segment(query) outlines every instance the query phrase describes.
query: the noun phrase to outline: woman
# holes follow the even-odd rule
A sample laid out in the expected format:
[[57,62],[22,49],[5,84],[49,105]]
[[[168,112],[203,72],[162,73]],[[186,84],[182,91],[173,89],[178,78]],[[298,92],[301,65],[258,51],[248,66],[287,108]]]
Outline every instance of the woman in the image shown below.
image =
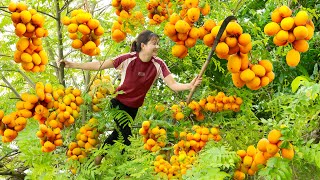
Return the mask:
[[[138,110],[138,108],[143,104],[145,96],[152,85],[158,77],[162,78],[169,88],[175,91],[191,90],[194,86],[198,86],[201,82],[203,78],[194,78],[190,83],[182,84],[175,81],[167,66],[164,61],[157,56],[157,52],[159,48],[159,36],[151,31],[145,30],[139,34],[137,38],[132,44],[130,53],[123,54],[118,56],[112,60],[108,60],[101,62],[73,63],[75,62],[63,61],[66,68],[73,68],[87,70],[98,70],[110,68],[116,68],[121,70],[121,81],[116,91],[123,91],[123,94],[119,94],[116,98],[111,100],[112,107],[116,107],[127,112],[134,120]],[[128,125],[120,127],[119,122],[115,119],[120,132],[124,138],[124,144],[130,145],[128,138],[132,134],[131,129]],[[118,139],[118,131],[114,130],[112,134],[107,138],[104,144],[114,144],[114,140]]]

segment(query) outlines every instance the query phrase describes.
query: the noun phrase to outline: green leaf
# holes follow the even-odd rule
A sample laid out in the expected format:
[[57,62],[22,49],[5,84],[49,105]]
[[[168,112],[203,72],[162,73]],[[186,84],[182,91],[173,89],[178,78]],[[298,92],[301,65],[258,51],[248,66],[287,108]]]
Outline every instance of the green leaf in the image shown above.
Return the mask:
[[304,83],[302,82],[309,82],[307,78],[303,76],[299,76],[297,77],[293,80],[291,84],[292,92],[296,92],[300,85]]

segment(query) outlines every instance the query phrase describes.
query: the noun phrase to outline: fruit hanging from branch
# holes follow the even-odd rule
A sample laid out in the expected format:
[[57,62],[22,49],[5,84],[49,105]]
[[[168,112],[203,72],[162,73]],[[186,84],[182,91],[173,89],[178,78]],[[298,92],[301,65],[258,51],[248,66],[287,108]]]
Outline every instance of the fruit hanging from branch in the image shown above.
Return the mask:
[[16,44],[16,50],[14,53],[14,61],[17,63],[21,63],[22,68],[26,71],[35,72],[43,72],[45,69],[45,67],[48,63],[48,58],[46,53],[43,49],[42,44],[42,38],[48,36],[48,30],[44,28],[45,19],[44,16],[39,13],[34,9],[28,9],[27,5],[22,2],[16,3],[11,1],[8,8],[11,13],[11,19],[15,28],[15,33],[19,38]]
[[96,19],[92,18],[92,16],[90,13],[86,12],[82,9],[76,9],[71,12],[71,17],[66,16],[62,18],[62,22],[67,28],[69,33],[69,37],[72,41],[71,45],[74,49],[78,49],[83,53],[90,56],[95,56],[100,54],[100,50],[99,46],[101,42],[100,38],[104,33],[104,29],[101,25],[99,21]]
[[291,44],[292,49],[288,51],[286,57],[286,61],[287,65],[291,67],[295,67],[299,64],[300,60],[300,53],[308,51],[309,47],[308,40],[310,40],[313,36],[315,28],[311,18],[309,16],[307,11],[302,10],[298,12],[295,16],[292,16],[293,12],[288,6],[283,5],[283,6],[277,8],[272,12],[271,17],[272,22],[265,25],[264,30],[265,34],[269,36],[274,36],[273,39],[274,44],[278,46],[286,46]]

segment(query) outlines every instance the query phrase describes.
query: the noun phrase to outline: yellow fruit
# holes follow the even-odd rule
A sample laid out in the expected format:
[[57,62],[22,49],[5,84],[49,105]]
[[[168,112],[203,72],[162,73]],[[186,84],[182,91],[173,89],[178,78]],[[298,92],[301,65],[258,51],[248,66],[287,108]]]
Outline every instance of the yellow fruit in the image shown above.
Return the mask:
[[262,65],[256,64],[252,66],[251,69],[255,74],[255,75],[259,77],[263,77],[266,73],[266,70],[265,69]]
[[233,47],[237,46],[238,42],[238,39],[235,37],[233,37],[229,36],[231,37],[227,37],[226,36],[225,43],[230,47],[228,48]]
[[281,6],[278,10],[280,14],[283,18],[288,17],[290,17],[292,15],[292,11],[288,6],[284,5],[282,6]]
[[228,45],[224,42],[219,42],[216,47],[215,52],[218,54],[224,56],[222,55],[227,55],[229,51],[229,49]]
[[235,35],[240,36],[243,32],[243,30],[241,26],[236,22],[230,21],[232,22],[229,22],[226,28],[226,32],[231,35]]
[[90,29],[87,25],[81,24],[79,25],[77,30],[84,35],[86,35],[90,34],[91,30]]
[[287,149],[285,148],[281,149],[281,153],[282,157],[287,159],[292,160],[294,156],[294,150],[292,144],[288,144],[291,146]]
[[255,165],[256,163],[257,165],[260,164],[266,164],[267,160],[265,158],[263,154],[263,152],[258,152],[254,158]]
[[249,145],[251,146],[248,146],[247,151],[247,156],[249,156],[254,157],[256,154],[256,149],[253,145]]
[[24,38],[20,38],[17,43],[16,46],[17,50],[21,51],[22,52],[26,49],[28,48],[29,44],[29,39],[27,38],[22,37]]
[[292,29],[294,25],[294,18],[292,17],[287,17],[283,19],[282,20],[280,24],[281,28],[286,31],[288,31]]
[[272,21],[276,23],[280,23],[282,19],[282,16],[280,15],[279,8],[278,8],[272,12],[271,17]]
[[32,56],[30,54],[26,53],[22,53],[21,58],[22,61],[27,63],[32,62]]
[[276,39],[282,42],[286,42],[287,41],[289,36],[288,31],[282,30],[280,30],[276,35],[275,37],[278,38]]
[[307,24],[308,18],[309,20],[308,13],[305,11],[299,11],[294,18],[294,22],[296,26],[303,26]]
[[269,142],[274,144],[278,143],[278,140],[279,142],[281,136],[282,136],[281,132],[278,130],[274,129],[270,131],[268,135],[268,138]]
[[253,159],[251,156],[246,155],[243,159],[243,165],[246,167],[250,167],[252,165]]
[[273,66],[271,62],[268,60],[260,60],[258,64],[264,67],[266,71],[266,73],[267,73],[273,70]]
[[251,41],[251,37],[250,34],[246,33],[241,34],[238,38],[238,43],[243,46],[244,46],[248,45]]
[[294,28],[293,33],[294,35],[296,40],[305,39],[307,36],[308,38],[308,30],[306,26],[298,26]]
[[300,60],[300,53],[294,49],[292,49],[287,53],[286,57],[286,61],[287,65],[291,67],[295,67],[299,64]]
[[305,40],[295,40],[292,44],[294,49],[300,52],[304,52],[308,51],[309,45],[307,41]]
[[256,90],[260,88],[260,85],[261,81],[259,77],[255,76],[252,80],[246,83],[246,85],[249,89],[254,90]]
[[78,29],[78,25],[73,23],[72,23],[68,25],[68,32],[71,33],[76,33]]
[[78,49],[82,47],[83,45],[82,41],[78,39],[74,39],[71,45],[73,48]]
[[62,20],[62,24],[67,26],[71,23],[71,19],[67,16],[63,16],[65,17],[62,17],[61,22]]
[[10,12],[15,12],[17,8],[17,6],[15,2],[10,2],[8,8]]
[[243,87],[245,84],[245,82],[241,80],[240,75],[240,73],[232,73],[232,80],[234,85],[239,88]]
[[272,143],[268,143],[266,147],[267,151],[267,153],[271,155],[275,155],[279,150],[279,149],[277,145]]
[[306,27],[308,31],[308,35],[305,39],[305,40],[309,40],[313,37],[314,33],[314,29],[311,25],[307,24]]
[[260,86],[262,87],[267,86],[270,82],[270,81],[269,77],[265,76],[263,77],[261,77],[260,82],[261,80]]
[[267,151],[267,147],[266,147],[269,142],[268,139],[264,138],[260,139],[257,145],[257,149],[260,151],[265,152]]
[[229,56],[228,61],[228,62],[227,66],[229,71],[233,73],[239,73],[241,66],[241,61],[240,57],[236,54],[234,55]]
[[269,23],[264,27],[264,31],[266,35],[272,36],[276,34],[281,30],[280,26],[276,23],[275,22],[271,22]]
[[247,82],[251,81],[255,76],[255,74],[252,70],[248,69],[245,70],[240,73],[240,77],[242,81]]
[[177,32],[181,33],[185,33],[190,32],[188,31],[192,28],[190,26],[186,21],[182,20],[178,20],[175,25],[175,28]]
[[26,24],[31,21],[32,16],[30,12],[26,10],[24,10],[20,13],[20,17],[23,23]]

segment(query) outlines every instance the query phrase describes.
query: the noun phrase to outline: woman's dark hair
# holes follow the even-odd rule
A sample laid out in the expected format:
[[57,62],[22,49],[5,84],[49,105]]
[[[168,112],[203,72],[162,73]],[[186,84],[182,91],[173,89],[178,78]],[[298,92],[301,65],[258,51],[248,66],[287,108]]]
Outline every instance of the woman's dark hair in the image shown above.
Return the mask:
[[132,42],[131,48],[131,52],[140,52],[141,50],[141,43],[147,44],[151,39],[159,39],[159,36],[151,31],[149,30],[145,30],[141,32],[133,43]]

